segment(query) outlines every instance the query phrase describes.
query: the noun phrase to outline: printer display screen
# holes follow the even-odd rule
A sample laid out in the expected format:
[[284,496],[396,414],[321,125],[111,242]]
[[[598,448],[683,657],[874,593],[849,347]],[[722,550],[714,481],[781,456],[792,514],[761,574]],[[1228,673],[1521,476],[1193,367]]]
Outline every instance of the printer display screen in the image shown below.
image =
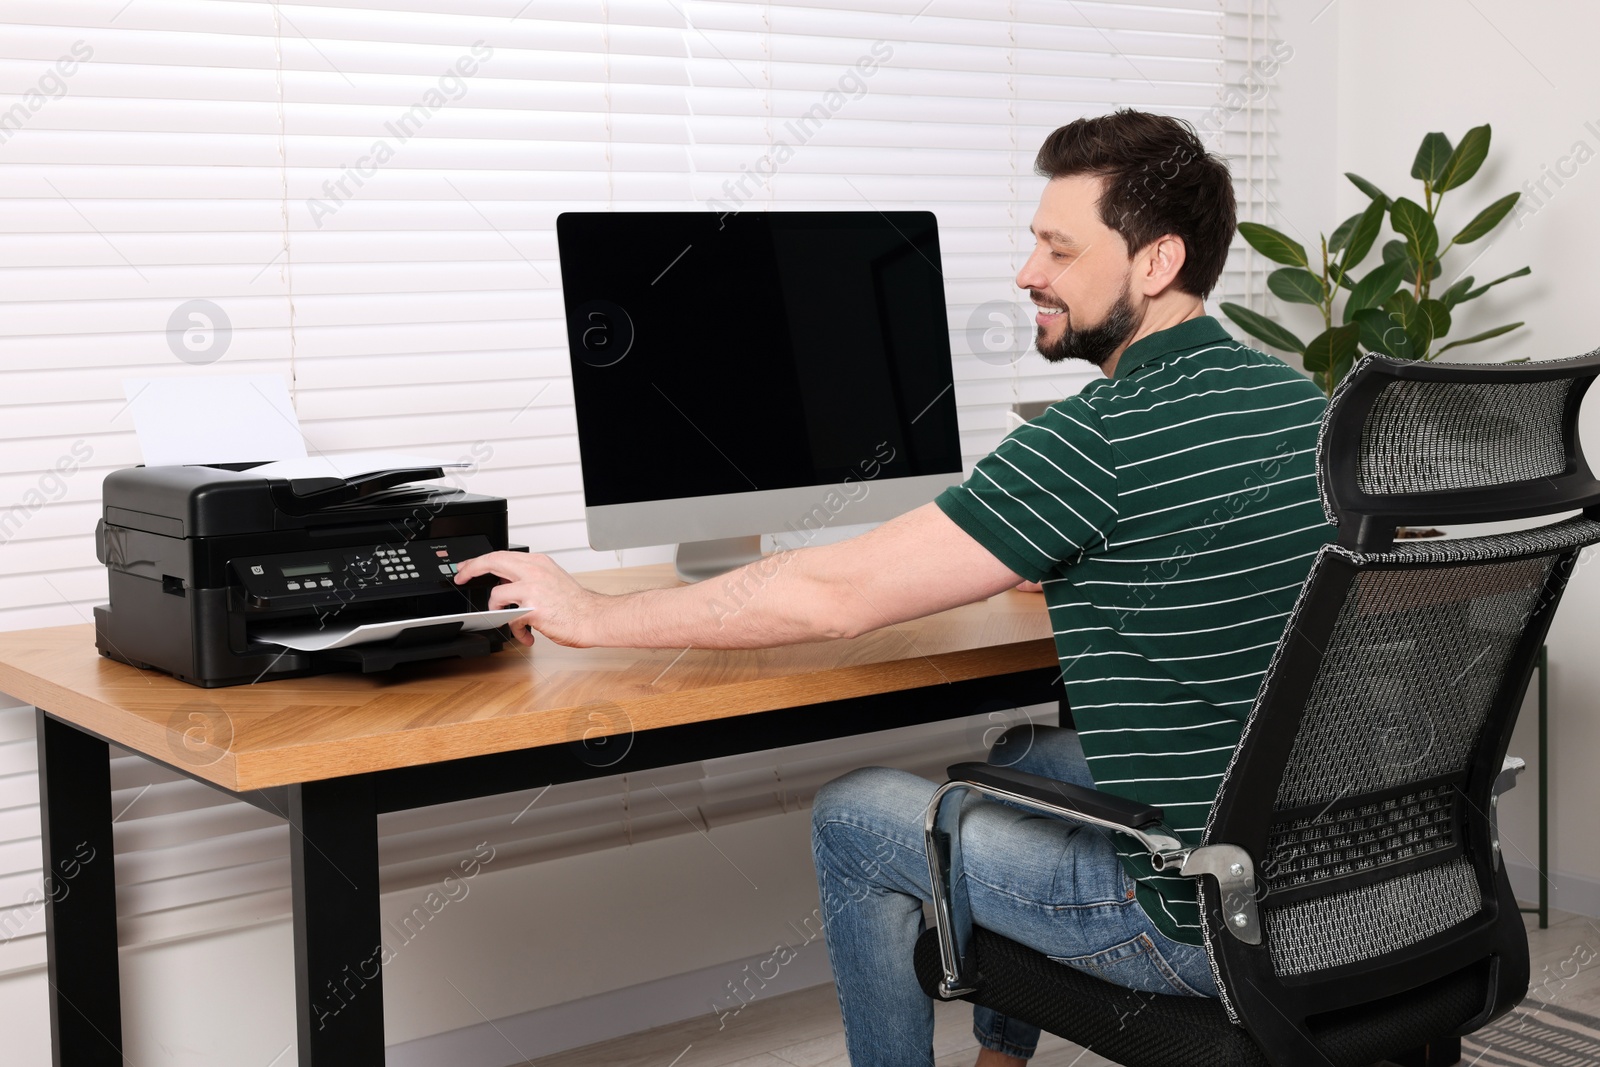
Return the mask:
[[287,578],[293,578],[307,575],[330,574],[332,569],[330,563],[325,562],[321,563],[286,567],[281,568],[282,575]]

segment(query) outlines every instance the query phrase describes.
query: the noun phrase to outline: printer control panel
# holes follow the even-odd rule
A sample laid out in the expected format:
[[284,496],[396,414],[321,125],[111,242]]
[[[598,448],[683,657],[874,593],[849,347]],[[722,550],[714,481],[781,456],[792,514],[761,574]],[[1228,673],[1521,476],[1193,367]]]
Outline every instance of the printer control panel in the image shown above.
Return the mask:
[[321,602],[334,598],[347,601],[355,596],[429,592],[453,584],[458,564],[493,549],[484,535],[466,536],[335,548],[234,559],[231,564],[251,603],[258,606]]

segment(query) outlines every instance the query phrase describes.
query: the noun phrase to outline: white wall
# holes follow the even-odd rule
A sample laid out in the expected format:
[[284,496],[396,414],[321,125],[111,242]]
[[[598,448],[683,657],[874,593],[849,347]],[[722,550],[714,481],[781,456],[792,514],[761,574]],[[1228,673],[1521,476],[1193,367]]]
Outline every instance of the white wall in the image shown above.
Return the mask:
[[[1532,208],[1479,243],[1454,251],[1444,264],[1447,273],[1482,253],[1469,272],[1483,281],[1531,264],[1533,276],[1508,283],[1460,314],[1459,337],[1505,321],[1525,320],[1529,326],[1498,340],[1456,352],[1487,359],[1567,357],[1600,347],[1600,327],[1593,314],[1598,271],[1593,254],[1600,238],[1600,67],[1593,62],[1592,44],[1600,35],[1600,7],[1561,0],[1406,0],[1338,0],[1337,171],[1354,170],[1394,195],[1419,185],[1407,173],[1423,133],[1440,129],[1455,139],[1468,128],[1488,121],[1494,129],[1490,158],[1475,179],[1447,196],[1442,216],[1458,227],[1496,197],[1520,189]],[[1600,623],[1600,568],[1583,566],[1574,577],[1551,634],[1551,867],[1559,904],[1600,915],[1600,836],[1593,821],[1600,808],[1600,778],[1591,767],[1600,746],[1600,658],[1594,654],[1594,635]],[[1534,775],[1507,798],[1504,833],[1513,870],[1536,862]],[[1535,743],[1530,700],[1513,751],[1532,759]],[[1337,183],[1340,217],[1362,207],[1365,197],[1341,178]],[[1591,401],[1584,422],[1591,456],[1599,455],[1600,406]],[[1569,173],[1560,186],[1545,175],[1557,167]],[[1521,888],[1533,885],[1525,869]]]

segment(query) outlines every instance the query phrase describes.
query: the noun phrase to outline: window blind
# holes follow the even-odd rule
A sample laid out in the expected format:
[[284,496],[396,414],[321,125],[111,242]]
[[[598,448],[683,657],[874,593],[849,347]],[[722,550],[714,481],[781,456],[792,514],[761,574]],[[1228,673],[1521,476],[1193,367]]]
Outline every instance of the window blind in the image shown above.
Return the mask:
[[[287,378],[309,447],[317,452],[388,448],[476,460],[468,488],[509,498],[514,537],[576,570],[668,559],[670,548],[599,554],[587,549],[554,234],[554,217],[566,209],[929,209],[939,217],[963,451],[969,464],[999,442],[1012,405],[1074,393],[1090,374],[1025,356],[1032,329],[1012,280],[1028,251],[1027,225],[1043,181],[1030,173],[1042,137],[1071,118],[1129,104],[1186,117],[1233,163],[1243,213],[1258,216],[1270,196],[1270,36],[1264,1],[839,0],[344,0],[299,4],[228,0],[137,0],[124,6],[11,0],[0,15],[0,207],[8,240],[0,243],[0,628],[83,623],[106,589],[91,543],[104,473],[139,461],[123,378],[267,372]],[[158,940],[287,913],[281,825],[126,755],[115,762],[124,937]],[[0,916],[40,886],[30,710],[0,711]],[[601,848],[684,820],[624,782],[573,787],[548,848]],[[678,800],[705,811],[770,811],[793,802],[767,759],[683,769]],[[454,810],[385,822],[386,885],[469,837]],[[40,963],[37,927],[0,940],[0,971]],[[1214,298],[1244,299],[1260,268],[1236,253]],[[861,755],[847,744],[813,755],[817,776],[857,764]],[[896,758],[944,751],[930,733]],[[671,257],[643,241],[618,257]],[[753,344],[709,333],[706,344]]]

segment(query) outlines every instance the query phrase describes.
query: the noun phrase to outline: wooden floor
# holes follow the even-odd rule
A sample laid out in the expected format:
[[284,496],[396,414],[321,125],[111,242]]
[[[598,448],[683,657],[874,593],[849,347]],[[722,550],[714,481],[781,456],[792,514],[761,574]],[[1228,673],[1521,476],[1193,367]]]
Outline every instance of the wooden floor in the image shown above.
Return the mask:
[[[722,1030],[710,1015],[551,1056],[541,1057],[538,1067],[848,1067],[837,1001],[831,984],[751,1003]],[[1552,911],[1549,930],[1538,930],[1536,917],[1527,916],[1533,976],[1527,1008],[1536,1000],[1548,1001],[1577,1011],[1600,1015],[1600,920]],[[977,1047],[971,1031],[971,1007],[962,1002],[936,1004],[936,1067],[972,1067]],[[1099,1067],[1113,1062],[1046,1033],[1031,1064],[1035,1067]]]

